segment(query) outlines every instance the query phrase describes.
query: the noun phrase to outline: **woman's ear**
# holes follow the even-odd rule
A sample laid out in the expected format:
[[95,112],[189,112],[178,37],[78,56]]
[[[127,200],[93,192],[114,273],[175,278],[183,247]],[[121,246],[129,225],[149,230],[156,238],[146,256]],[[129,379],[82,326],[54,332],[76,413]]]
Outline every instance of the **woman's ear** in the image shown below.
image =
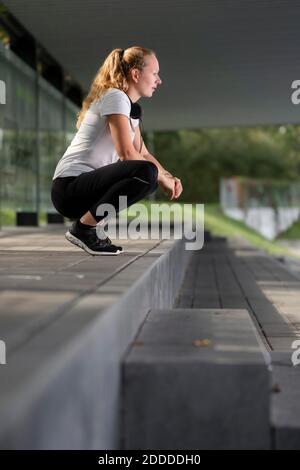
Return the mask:
[[136,68],[134,68],[130,70],[132,79],[135,83],[138,83],[139,79],[140,71]]

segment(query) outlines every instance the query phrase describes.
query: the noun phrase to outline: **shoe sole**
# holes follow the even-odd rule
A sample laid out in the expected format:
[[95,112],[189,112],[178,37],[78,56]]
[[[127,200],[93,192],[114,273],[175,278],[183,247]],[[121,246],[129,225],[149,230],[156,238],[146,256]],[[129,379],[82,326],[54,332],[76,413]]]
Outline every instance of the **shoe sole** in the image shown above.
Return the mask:
[[79,247],[88,253],[92,255],[118,255],[124,251],[125,250],[118,250],[115,252],[96,252],[92,250],[79,239],[73,235],[72,235],[69,231],[65,233],[65,238],[69,241],[75,245]]

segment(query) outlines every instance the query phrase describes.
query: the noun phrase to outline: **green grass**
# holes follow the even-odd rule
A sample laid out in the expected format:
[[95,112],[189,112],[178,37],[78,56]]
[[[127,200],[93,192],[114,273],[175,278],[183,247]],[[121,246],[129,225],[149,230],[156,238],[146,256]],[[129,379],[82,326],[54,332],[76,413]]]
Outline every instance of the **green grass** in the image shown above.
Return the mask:
[[[266,239],[254,230],[246,226],[243,222],[232,219],[223,214],[220,208],[219,204],[213,204],[209,203],[204,205],[204,228],[209,231],[214,235],[223,236],[232,239],[241,238],[247,241],[259,249],[263,250],[269,254],[275,256],[290,256],[300,260],[300,257],[286,247],[279,244],[276,240],[270,241]],[[152,201],[145,200],[141,202],[147,207],[148,213]],[[155,203],[173,204],[171,202],[165,201],[153,201]],[[193,214],[195,214],[196,207],[193,204]],[[173,213],[169,219],[174,220]],[[129,221],[132,218],[128,216]]]
[[[209,231],[214,235],[223,236],[232,239],[241,238],[247,241],[256,247],[267,252],[269,254],[275,256],[290,256],[300,260],[300,257],[286,247],[282,246],[276,241],[270,241],[266,239],[254,230],[248,227],[242,222],[230,218],[223,214],[220,208],[219,204],[213,204],[209,203],[204,205],[204,228]],[[149,211],[151,201],[147,200],[142,201]],[[152,201],[158,203],[172,204],[167,201]],[[193,213],[195,213],[195,205],[193,205]],[[171,212],[171,220],[175,220],[174,219]]]
[[300,220],[297,220],[289,229],[284,232],[281,233],[278,237],[279,241],[280,239],[293,240],[300,240]]
[[218,204],[205,204],[205,228],[214,234],[228,237],[229,239],[233,239],[237,237],[240,237],[246,240],[258,248],[264,250],[271,255],[279,256],[283,255],[291,256],[300,260],[300,256],[296,255],[287,248],[282,246],[276,241],[269,241],[252,229],[248,227],[242,222],[231,219],[223,214]]
[[2,209],[0,213],[0,222],[2,226],[8,226],[6,225],[12,226],[10,225],[15,226],[16,224],[16,217],[15,210],[9,209]]
[[[5,208],[7,209],[2,209],[0,212],[0,222],[1,226],[16,226],[16,213],[15,209],[9,209]],[[47,217],[46,212],[40,212],[39,215],[39,225],[45,225],[47,221]]]

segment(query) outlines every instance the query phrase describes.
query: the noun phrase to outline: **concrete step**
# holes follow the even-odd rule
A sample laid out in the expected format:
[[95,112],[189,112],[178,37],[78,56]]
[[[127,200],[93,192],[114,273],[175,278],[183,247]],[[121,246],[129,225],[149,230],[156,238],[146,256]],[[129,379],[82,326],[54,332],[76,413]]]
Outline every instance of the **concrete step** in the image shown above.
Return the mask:
[[247,310],[237,309],[219,309],[178,308],[174,309],[152,309],[123,360],[123,395],[122,448],[130,450],[155,449],[266,449],[271,448],[269,411],[270,395],[270,384],[269,355],[264,347],[251,318]]
[[13,352],[8,352],[6,365],[1,366],[0,387],[0,448],[5,449],[120,449],[121,395],[120,389],[121,373],[121,360],[151,308],[172,308],[192,252],[185,249],[185,240],[163,240],[158,246],[125,266],[104,284],[81,295],[72,302],[62,306],[61,311],[46,323],[36,323],[37,327],[24,331],[24,340],[16,342]]
[[[300,355],[294,348],[289,352],[271,352],[272,364],[272,388],[273,392],[271,402],[271,420],[273,432],[274,444],[274,448],[280,450],[300,450],[300,368],[299,359]],[[293,366],[292,359],[293,352],[296,357],[296,362]],[[298,337],[298,344],[297,349],[299,349],[300,342]]]

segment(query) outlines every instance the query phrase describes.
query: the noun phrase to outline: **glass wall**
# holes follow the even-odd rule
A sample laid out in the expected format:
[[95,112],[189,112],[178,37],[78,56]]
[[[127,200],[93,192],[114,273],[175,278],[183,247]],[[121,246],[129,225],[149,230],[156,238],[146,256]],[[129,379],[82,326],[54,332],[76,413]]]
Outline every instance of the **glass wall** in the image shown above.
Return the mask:
[[51,182],[56,164],[75,133],[75,122],[78,108],[51,85],[8,49],[0,43],[0,79],[6,84],[6,104],[0,104],[0,224],[15,223],[15,216],[17,211],[38,211],[40,216],[48,212],[55,212],[51,202],[50,194]]

